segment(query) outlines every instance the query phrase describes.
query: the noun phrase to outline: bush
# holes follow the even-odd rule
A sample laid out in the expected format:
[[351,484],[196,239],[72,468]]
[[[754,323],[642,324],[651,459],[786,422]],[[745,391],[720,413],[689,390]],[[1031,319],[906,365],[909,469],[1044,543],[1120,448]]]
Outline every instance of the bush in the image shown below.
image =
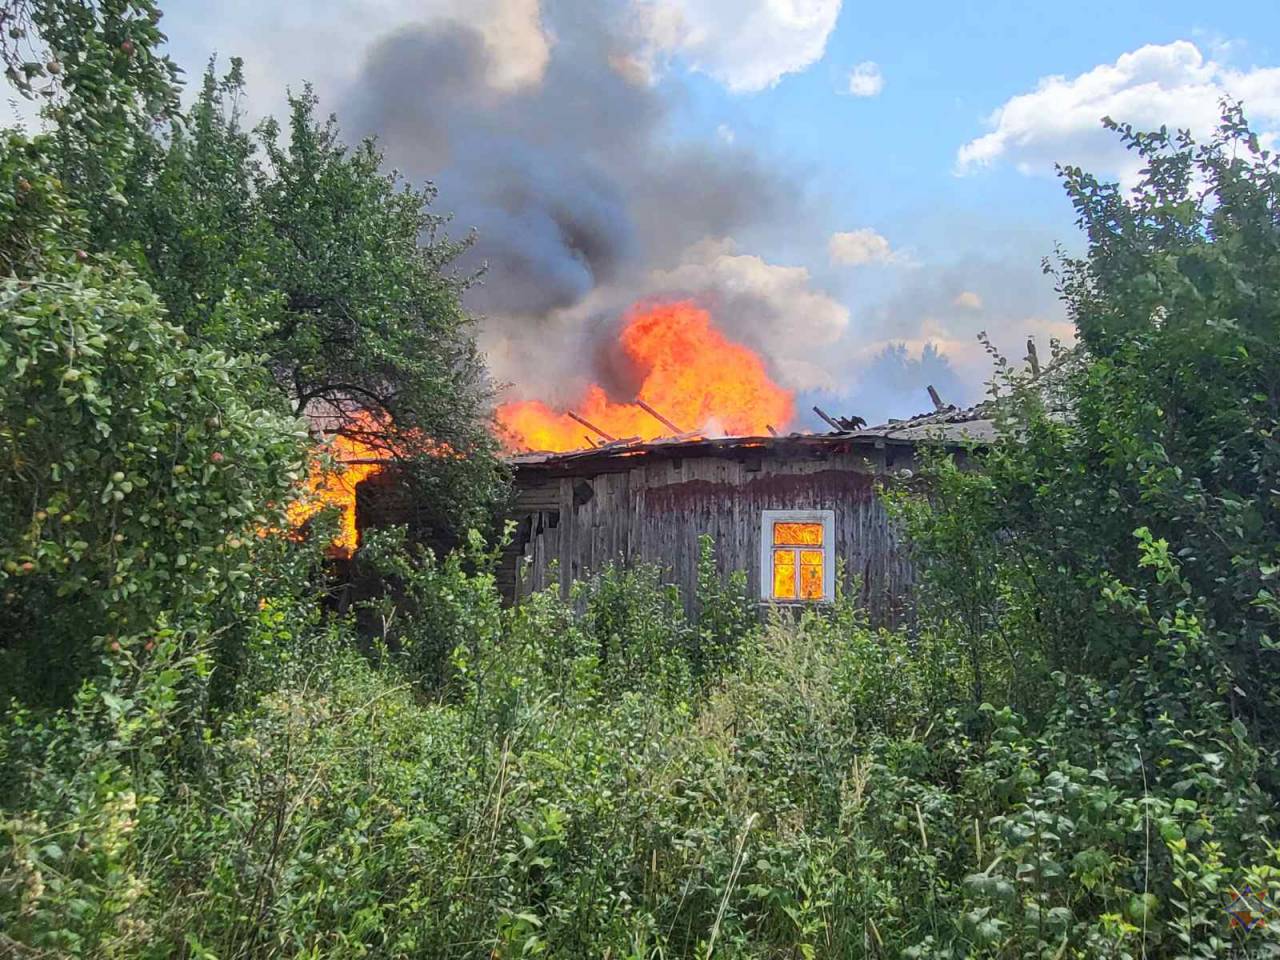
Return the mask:
[[1004,442],[976,455],[977,471],[941,459],[930,471],[932,497],[899,506],[925,567],[927,628],[956,637],[975,676],[971,703],[1005,705],[986,762],[1003,791],[978,805],[1003,837],[1001,869],[982,869],[971,885],[988,899],[971,917],[987,942],[1005,950],[1034,936],[1036,950],[1051,950],[1056,938],[1097,954],[1211,956],[1230,950],[1230,930],[1223,927],[1223,897],[1274,870],[1277,753],[1275,614],[1271,585],[1277,530],[1274,499],[1277,354],[1274,263],[1280,244],[1274,213],[1280,188],[1280,166],[1248,130],[1239,107],[1226,103],[1221,128],[1209,143],[1110,124],[1147,164],[1130,197],[1075,168],[1062,171],[1089,242],[1088,255],[1053,267],[1082,342],[1036,380],[1004,366],[995,386]]
[[550,591],[502,610],[488,575],[471,576],[449,559],[403,593],[457,638],[444,698],[425,683],[411,642],[371,659],[354,652],[350,623],[296,619],[275,599],[258,611],[245,648],[258,694],[202,723],[210,647],[173,635],[145,657],[127,650],[104,680],[83,687],[72,712],[50,721],[16,713],[0,748],[8,852],[0,858],[0,912],[14,918],[3,934],[31,947],[91,955],[560,956],[1176,956],[1224,953],[1233,936],[1222,911],[1225,890],[1277,875],[1266,797],[1238,789],[1259,762],[1245,738],[1223,739],[1224,718],[1191,695],[1213,671],[1198,658],[1194,617],[1169,642],[1185,679],[1183,712],[1147,676],[1120,690],[1064,674],[1047,679],[1053,707],[1039,723],[1006,707],[971,708],[967,658],[955,640],[872,631],[848,602],[740,635],[732,663],[714,675],[698,675],[688,624],[676,616],[639,628],[620,611],[664,611],[676,600],[645,571],[611,570],[567,600]]
[[[0,633],[6,638],[0,653],[0,697],[12,695],[18,682],[28,703],[65,699],[107,648],[143,642],[156,625],[226,629],[246,603],[255,602],[255,562],[260,532],[283,523],[277,510],[299,476],[303,432],[299,423],[253,401],[262,395],[261,374],[253,365],[197,343],[165,320],[163,308],[131,270],[109,259],[64,252],[52,241],[40,256],[25,255],[29,273],[0,280],[0,452],[14,467],[0,475]],[[21,162],[0,156],[0,167]],[[33,226],[30,235],[37,244],[42,232]]]

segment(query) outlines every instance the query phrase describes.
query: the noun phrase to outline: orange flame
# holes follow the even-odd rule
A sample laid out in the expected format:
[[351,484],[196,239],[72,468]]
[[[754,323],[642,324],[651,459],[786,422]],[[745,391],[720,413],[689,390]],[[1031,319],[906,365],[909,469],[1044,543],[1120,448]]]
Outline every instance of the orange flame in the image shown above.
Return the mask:
[[[644,377],[637,396],[685,431],[731,435],[763,435],[769,425],[781,430],[792,420],[795,396],[772,381],[761,357],[744,345],[730,340],[714,326],[709,312],[688,301],[638,305],[629,312],[620,335],[620,346]],[[497,409],[497,418],[505,441],[512,449],[562,451],[584,448],[589,431],[574,419],[538,400],[508,402]],[[673,433],[638,404],[611,400],[602,386],[593,383],[572,409],[614,438],[652,439]]]
[[[289,525],[296,530],[325,508],[335,508],[339,511],[338,532],[327,551],[331,557],[350,558],[357,548],[359,538],[356,520],[356,485],[362,481],[378,474],[383,469],[379,462],[388,459],[387,449],[353,436],[337,433],[326,443],[317,456],[312,458],[302,494],[285,508]],[[358,411],[353,417],[352,430],[372,433],[381,430],[381,422],[367,411]],[[330,469],[321,459],[326,453],[335,463]]]
[[[314,452],[299,497],[285,507],[288,524],[295,532],[324,509],[335,508],[338,512],[338,532],[326,551],[330,557],[346,559],[351,557],[359,547],[359,530],[356,512],[356,489],[358,484],[380,474],[386,465],[394,459],[424,455],[461,459],[463,455],[457,452],[447,443],[430,439],[417,429],[393,429],[392,421],[386,414],[357,410],[345,415],[341,433],[336,433]],[[394,432],[394,441],[387,439]]]

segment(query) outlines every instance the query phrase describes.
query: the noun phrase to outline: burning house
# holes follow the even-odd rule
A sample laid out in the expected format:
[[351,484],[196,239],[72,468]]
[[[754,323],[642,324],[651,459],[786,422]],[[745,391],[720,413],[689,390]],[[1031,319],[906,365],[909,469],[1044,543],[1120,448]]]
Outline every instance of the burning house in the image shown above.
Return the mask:
[[[930,387],[935,412],[870,428],[858,418],[833,418],[817,410],[832,432],[779,434],[794,417],[794,395],[771,380],[762,357],[718,331],[706,310],[684,301],[641,304],[624,317],[616,339],[619,353],[634,378],[620,400],[602,385],[590,382],[573,407],[557,409],[539,400],[519,400],[499,406],[496,416],[514,478],[514,535],[503,553],[498,582],[508,602],[517,603],[534,592],[590,577],[608,564],[656,564],[690,604],[695,594],[701,537],[711,536],[720,572],[745,571],[751,592],[765,604],[823,603],[833,599],[839,581],[858,592],[875,621],[890,624],[903,618],[913,574],[878,491],[882,485],[909,481],[916,471],[918,451],[925,442],[960,447],[993,439],[995,426],[982,408],[963,410],[945,405]],[[404,522],[413,509],[393,471],[384,471],[358,433],[336,439],[343,470],[311,477],[312,505],[327,503],[341,507],[341,538],[332,545],[333,556],[350,557],[365,525]]]
[[713,537],[720,572],[746,571],[751,592],[764,603],[801,604],[832,600],[838,577],[861,592],[861,600],[877,622],[893,623],[902,617],[913,574],[876,489],[882,483],[906,482],[913,476],[921,443],[941,443],[958,447],[992,440],[995,426],[981,411],[946,407],[933,413],[872,428],[840,429],[833,433],[614,441],[572,452],[521,454],[512,459],[517,490],[512,514],[517,526],[500,571],[500,584],[511,603],[556,583],[563,589],[610,563],[656,563],[689,601],[695,590],[700,535]]
[[876,488],[913,476],[918,444],[983,442],[994,434],[981,412],[946,407],[930,387],[935,413],[870,429],[858,418],[843,420],[823,415],[833,433],[778,435],[794,417],[794,395],[773,381],[761,356],[720,332],[706,310],[689,301],[639,304],[622,321],[616,344],[634,376],[621,401],[597,384],[590,385],[572,409],[556,410],[537,400],[506,404],[497,417],[513,454],[516,529],[500,571],[500,584],[511,603],[554,584],[562,589],[611,563],[655,563],[690,603],[696,583],[700,536],[713,538],[720,572],[746,571],[752,591],[762,602],[796,604],[830,601],[840,576],[861,592],[864,604],[881,623],[898,619],[913,575]]

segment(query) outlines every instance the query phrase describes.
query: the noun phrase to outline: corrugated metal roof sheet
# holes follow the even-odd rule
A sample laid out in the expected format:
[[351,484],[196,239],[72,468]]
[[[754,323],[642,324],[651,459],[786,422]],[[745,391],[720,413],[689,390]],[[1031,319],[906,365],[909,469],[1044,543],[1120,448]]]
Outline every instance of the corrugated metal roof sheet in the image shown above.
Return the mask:
[[997,435],[989,404],[981,404],[975,407],[962,409],[951,407],[903,420],[891,420],[884,424],[855,430],[822,434],[798,433],[776,436],[754,436],[714,438],[685,436],[644,441],[616,441],[569,452],[525,452],[506,458],[514,468],[558,467],[568,469],[578,466],[584,467],[604,461],[622,462],[629,458],[656,456],[683,457],[727,453],[732,451],[758,448],[782,454],[833,444],[875,446],[887,443],[910,444],[929,442],[957,445],[991,443]]
[[986,443],[993,442],[997,435],[991,404],[985,403],[969,408],[949,407],[903,420],[890,420],[885,424],[856,431],[857,436],[875,436],[902,441],[939,441],[949,443],[964,443],[969,442]]

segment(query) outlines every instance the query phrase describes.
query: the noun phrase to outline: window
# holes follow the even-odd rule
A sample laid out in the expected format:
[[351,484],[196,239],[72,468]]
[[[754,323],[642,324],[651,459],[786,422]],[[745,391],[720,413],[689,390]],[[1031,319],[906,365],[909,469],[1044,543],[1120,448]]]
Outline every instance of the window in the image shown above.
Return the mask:
[[761,596],[764,600],[786,603],[831,601],[834,597],[834,512],[829,510],[807,511],[765,510],[763,514],[761,548]]

